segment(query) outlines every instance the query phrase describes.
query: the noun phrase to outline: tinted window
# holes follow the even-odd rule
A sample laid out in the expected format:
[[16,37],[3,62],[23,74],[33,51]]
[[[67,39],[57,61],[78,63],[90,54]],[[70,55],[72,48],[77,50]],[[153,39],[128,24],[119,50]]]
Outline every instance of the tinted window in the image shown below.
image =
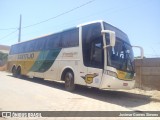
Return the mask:
[[14,45],[14,54],[17,54],[18,52],[18,45]]
[[15,54],[16,52],[15,53],[16,48],[15,50],[16,46],[14,45],[12,45],[10,50],[10,54]]
[[29,44],[29,48],[28,52],[30,52],[34,51],[35,43],[36,43],[35,40],[29,42],[30,46]]
[[58,34],[52,34],[54,35],[50,35],[48,38],[46,45],[46,49],[50,49],[59,48],[60,46],[60,35]]
[[36,41],[35,44],[34,50],[36,51],[43,50],[45,48],[45,44],[47,40],[47,37],[43,38],[41,38],[34,40]]
[[18,50],[17,51],[16,53],[22,53],[24,51],[23,44],[24,43],[21,43],[17,45]]
[[40,38],[33,40],[22,43],[15,45],[14,44],[11,48],[10,54],[16,54],[26,52],[38,51],[47,49],[51,49],[65,47],[74,47],[79,45],[79,31],[77,27],[76,29],[74,29],[62,32],[63,33],[59,33],[47,36],[47,37]]
[[103,68],[104,61],[103,44],[103,38],[101,32],[101,25],[100,23],[96,23],[96,24],[87,25],[83,27],[82,28],[82,45],[83,57],[84,65],[90,67]]
[[78,29],[73,29],[68,31],[62,32],[61,37],[61,47],[74,47],[79,45],[79,34]]
[[26,42],[25,43],[24,49],[25,48],[24,52],[30,52],[34,51],[34,49],[36,41],[35,40]]

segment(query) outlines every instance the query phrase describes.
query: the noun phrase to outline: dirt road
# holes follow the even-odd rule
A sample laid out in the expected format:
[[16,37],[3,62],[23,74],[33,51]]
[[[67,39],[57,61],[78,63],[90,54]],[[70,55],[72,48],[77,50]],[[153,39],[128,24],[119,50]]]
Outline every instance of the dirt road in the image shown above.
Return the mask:
[[21,79],[12,77],[12,75],[8,73],[4,72],[0,72],[0,111],[160,111],[160,91],[145,91],[137,89],[130,90],[126,91],[126,90],[121,91],[105,90],[100,90],[92,88],[88,88],[80,86],[78,86],[76,90],[72,93],[65,91],[64,86],[64,84],[50,81],[47,81],[39,79],[35,79],[23,78]]

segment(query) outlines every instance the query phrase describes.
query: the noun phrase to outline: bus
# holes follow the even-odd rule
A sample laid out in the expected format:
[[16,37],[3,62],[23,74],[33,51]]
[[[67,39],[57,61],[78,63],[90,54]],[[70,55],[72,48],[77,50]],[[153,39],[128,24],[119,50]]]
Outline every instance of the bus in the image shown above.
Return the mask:
[[80,85],[102,89],[131,89],[134,87],[135,81],[134,54],[130,42],[126,34],[117,28],[109,24],[102,20],[90,22],[89,23],[81,24],[73,28],[65,30],[52,34],[30,40],[22,42],[12,45],[8,56],[8,60],[7,69],[14,75],[12,76],[18,77],[23,75],[27,76],[31,78],[35,77],[42,78],[45,80],[58,81],[64,81],[65,89],[68,91],[72,91],[75,89],[75,85]]

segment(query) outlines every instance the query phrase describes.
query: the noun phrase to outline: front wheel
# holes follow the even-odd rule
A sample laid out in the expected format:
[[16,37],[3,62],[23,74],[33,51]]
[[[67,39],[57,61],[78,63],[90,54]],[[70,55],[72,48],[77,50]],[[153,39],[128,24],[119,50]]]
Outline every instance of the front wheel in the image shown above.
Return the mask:
[[66,71],[65,78],[65,89],[68,91],[73,91],[75,89],[74,78],[73,72],[69,71],[67,73]]

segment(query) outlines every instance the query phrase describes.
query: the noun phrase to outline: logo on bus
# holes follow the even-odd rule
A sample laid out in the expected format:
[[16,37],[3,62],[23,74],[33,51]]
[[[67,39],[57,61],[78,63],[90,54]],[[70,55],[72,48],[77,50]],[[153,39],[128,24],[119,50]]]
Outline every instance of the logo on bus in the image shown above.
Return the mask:
[[34,53],[29,53],[31,54],[24,54],[18,55],[18,59],[33,59],[34,57]]
[[86,74],[85,76],[81,76],[85,81],[88,85],[89,84],[93,83],[93,78],[94,78],[99,75],[96,73],[92,74]]
[[76,52],[72,52],[68,53],[64,52],[63,55],[63,57],[73,57],[79,53]]

